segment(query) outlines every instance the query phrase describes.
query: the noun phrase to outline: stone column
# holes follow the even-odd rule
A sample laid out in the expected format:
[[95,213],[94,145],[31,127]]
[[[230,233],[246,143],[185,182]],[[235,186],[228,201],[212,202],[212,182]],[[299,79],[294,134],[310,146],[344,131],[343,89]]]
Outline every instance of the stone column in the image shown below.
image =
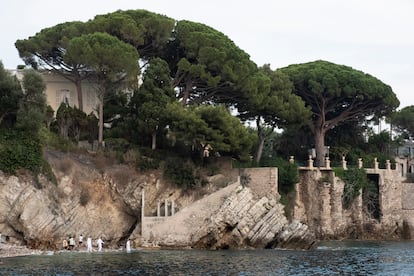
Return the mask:
[[173,199],[171,205],[172,205],[171,208],[171,215],[173,216],[175,213],[175,202]]
[[143,189],[142,193],[141,206],[141,218],[143,219],[145,215],[145,193]]
[[378,170],[379,166],[379,164],[376,157],[374,159],[374,169],[377,170]]
[[168,201],[169,200],[165,199],[165,215],[167,218],[168,214]]
[[141,236],[144,237],[145,237],[146,231],[145,211],[145,194],[143,189],[141,196],[142,196],[141,201]]
[[157,217],[160,217],[160,204],[161,204],[159,199],[157,202]]
[[363,163],[362,158],[358,158],[358,167],[360,170],[363,166]]
[[309,169],[313,169],[313,166],[314,160],[313,160],[311,155],[309,155],[308,164]]
[[325,157],[325,167],[328,169],[332,168],[330,166],[330,162],[329,157]]
[[390,160],[386,160],[386,168],[387,170],[391,170],[391,165]]
[[345,160],[345,156],[342,156],[342,168],[345,170],[347,170],[347,161]]

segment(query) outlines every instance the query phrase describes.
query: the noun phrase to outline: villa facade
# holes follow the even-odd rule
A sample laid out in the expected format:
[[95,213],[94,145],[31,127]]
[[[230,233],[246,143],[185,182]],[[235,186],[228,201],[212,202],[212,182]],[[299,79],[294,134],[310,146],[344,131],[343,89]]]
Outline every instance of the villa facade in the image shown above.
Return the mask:
[[[56,113],[57,110],[62,102],[66,102],[72,107],[78,107],[78,98],[76,85],[72,82],[60,75],[49,71],[44,71],[40,73],[46,84],[46,89],[45,93],[47,98],[47,104],[51,106]],[[83,81],[82,84],[83,106],[83,110],[86,114],[90,114],[92,112],[97,113],[98,102],[97,91],[97,86],[93,82],[87,81]],[[21,81],[23,77],[23,70],[8,70],[11,74],[16,76]]]

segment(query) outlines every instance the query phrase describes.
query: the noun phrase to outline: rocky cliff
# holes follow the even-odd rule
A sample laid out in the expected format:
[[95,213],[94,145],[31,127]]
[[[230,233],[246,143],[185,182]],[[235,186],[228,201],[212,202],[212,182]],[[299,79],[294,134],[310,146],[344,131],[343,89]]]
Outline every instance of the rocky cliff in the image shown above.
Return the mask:
[[[157,241],[157,245],[207,248],[272,247],[309,248],[314,245],[315,240],[306,226],[298,222],[289,224],[283,214],[283,207],[276,200],[265,197],[255,198],[249,189],[236,184],[227,186],[232,180],[224,176],[216,176],[217,183],[209,183],[203,191],[183,193],[178,189],[164,181],[156,171],[144,174],[138,173],[127,165],[109,163],[104,159],[81,154],[66,154],[50,151],[45,155],[57,179],[55,184],[42,177],[35,179],[28,174],[19,173],[18,177],[0,174],[0,230],[3,236],[16,243],[25,244],[35,248],[59,249],[63,239],[71,235],[77,237],[81,234],[85,237],[91,236],[94,240],[101,236],[108,246],[118,246],[124,243],[127,238],[131,238],[138,242],[142,240],[141,231],[141,194],[145,189],[147,213],[156,214],[158,200],[175,199],[177,211],[175,216],[170,218],[175,224],[187,227],[185,236],[190,238],[188,243],[181,243],[176,237],[172,239],[168,232]],[[200,219],[196,220],[186,216],[186,210],[193,210]],[[203,202],[209,202],[210,209],[205,206]],[[193,222],[189,224],[181,223],[185,220]],[[212,194],[204,197],[204,193]]]
[[305,223],[315,234],[317,238],[322,240],[331,239],[380,239],[385,240],[411,238],[413,233],[411,208],[405,204],[408,199],[405,200],[404,191],[410,192],[405,188],[408,184],[403,182],[402,178],[397,170],[383,169],[366,169],[367,176],[377,188],[378,196],[371,198],[367,198],[365,190],[361,190],[350,206],[345,206],[343,202],[345,184],[332,170],[320,169],[304,169],[300,171],[301,181],[296,186],[295,206],[293,210],[293,218]]
[[[244,187],[237,182],[206,197],[183,209],[172,217],[167,217],[160,223],[143,228],[143,239],[151,244],[166,247],[183,247],[217,249],[238,248],[275,248],[310,249],[316,246],[316,240],[313,234],[306,225],[298,221],[288,222],[284,214],[284,206],[278,202],[278,196],[270,194],[259,198],[249,187]],[[144,221],[155,218],[144,218]]]

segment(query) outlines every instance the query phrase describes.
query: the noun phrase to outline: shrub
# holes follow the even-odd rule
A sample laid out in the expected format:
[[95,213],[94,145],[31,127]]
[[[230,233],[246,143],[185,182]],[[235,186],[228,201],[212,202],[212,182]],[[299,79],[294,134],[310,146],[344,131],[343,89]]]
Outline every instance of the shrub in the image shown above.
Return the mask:
[[86,206],[90,199],[90,195],[88,189],[84,188],[82,188],[79,199],[79,204],[82,206]]
[[167,158],[164,167],[164,176],[174,183],[179,187],[186,190],[194,186],[196,182],[195,179],[192,166],[180,158],[174,157],[176,158]]
[[279,189],[281,193],[285,193],[286,194],[294,190],[294,185],[299,182],[299,177],[298,168],[296,164],[292,164],[286,160],[280,159],[277,165],[279,178],[278,179]]
[[42,148],[40,140],[36,137],[31,136],[26,133],[15,130],[7,130],[0,133],[0,142],[1,140],[0,149],[0,170],[9,173],[15,173],[19,169],[27,169],[38,174],[42,165]]
[[144,171],[149,170],[158,169],[160,165],[160,157],[158,152],[150,149],[141,148],[140,151],[140,155],[137,157],[136,164],[137,169]]
[[336,175],[344,181],[343,203],[345,208],[349,208],[354,199],[359,196],[362,189],[368,186],[368,181],[365,169],[351,168],[347,170],[336,168],[334,170]]

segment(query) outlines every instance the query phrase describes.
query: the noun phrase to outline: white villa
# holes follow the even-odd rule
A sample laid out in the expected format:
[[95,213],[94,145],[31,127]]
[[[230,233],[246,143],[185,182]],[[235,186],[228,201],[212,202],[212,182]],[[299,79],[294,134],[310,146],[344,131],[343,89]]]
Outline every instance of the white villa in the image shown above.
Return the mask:
[[[71,107],[78,106],[78,101],[77,90],[75,84],[66,79],[60,75],[49,71],[45,71],[40,73],[46,84],[46,90],[47,104],[51,106],[55,112],[56,112],[62,102],[67,102]],[[98,104],[97,91],[96,84],[87,81],[82,82],[83,106],[83,110],[86,114],[90,114],[92,112],[96,113]],[[10,74],[16,75],[19,80],[22,80],[23,76],[23,70],[16,69],[18,70],[9,70]]]

